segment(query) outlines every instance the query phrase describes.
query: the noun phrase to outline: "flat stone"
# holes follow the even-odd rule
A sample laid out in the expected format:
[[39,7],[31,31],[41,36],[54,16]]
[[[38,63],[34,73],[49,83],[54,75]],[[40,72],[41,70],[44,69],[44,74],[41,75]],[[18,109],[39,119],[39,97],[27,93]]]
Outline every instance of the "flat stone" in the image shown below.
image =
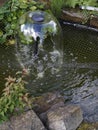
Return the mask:
[[78,9],[73,9],[69,8],[71,9],[64,9],[62,10],[61,19],[65,21],[72,22],[74,22],[78,24],[78,23],[81,24],[85,24],[94,28],[98,29],[98,16],[96,11],[96,14],[89,14],[89,18],[86,14],[85,16],[82,9],[81,11],[78,7]]
[[64,20],[73,22],[82,23],[84,23],[82,22],[86,20],[85,19],[82,13],[74,9],[73,10],[69,9],[69,10],[64,9],[62,10],[61,19]]
[[57,108],[54,110],[52,110],[47,113],[48,123],[49,130],[77,130],[75,129],[79,126],[83,119],[82,112],[79,106],[69,105],[67,106]]

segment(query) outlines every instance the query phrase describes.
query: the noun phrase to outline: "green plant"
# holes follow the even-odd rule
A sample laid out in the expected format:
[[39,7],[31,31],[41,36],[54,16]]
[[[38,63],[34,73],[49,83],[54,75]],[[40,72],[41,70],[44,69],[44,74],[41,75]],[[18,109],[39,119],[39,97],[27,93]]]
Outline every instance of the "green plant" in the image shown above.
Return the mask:
[[78,0],[66,0],[65,3],[66,6],[73,7],[73,8],[78,4],[80,4],[80,1]]
[[51,0],[51,9],[54,14],[58,17],[61,13],[61,8],[63,7],[64,1],[65,0]]
[[42,4],[39,2],[37,2],[33,0],[8,0],[0,9],[0,43],[6,43],[4,42],[14,43],[11,41],[13,41],[16,34],[17,26],[17,22],[21,15],[22,15],[28,11],[33,11],[37,9],[44,9],[44,4]]
[[5,87],[3,91],[2,95],[0,99],[0,123],[1,123],[6,120],[10,118],[11,115],[18,113],[24,110],[24,107],[29,105],[30,107],[30,101],[28,97],[28,94],[24,86],[25,84],[25,82],[24,82],[22,77],[18,76],[17,78],[13,78],[9,76],[10,77],[6,78],[7,82],[6,81]]
[[68,7],[73,7],[73,8],[77,5],[91,6],[95,6],[98,5],[96,1],[97,0],[65,0],[65,5],[70,6]]
[[75,8],[77,6],[75,5],[82,6],[80,5],[89,6],[94,6],[98,7],[98,2],[95,0],[51,0],[51,7],[52,11],[55,15],[60,16],[61,11],[62,7],[66,6],[69,7]]

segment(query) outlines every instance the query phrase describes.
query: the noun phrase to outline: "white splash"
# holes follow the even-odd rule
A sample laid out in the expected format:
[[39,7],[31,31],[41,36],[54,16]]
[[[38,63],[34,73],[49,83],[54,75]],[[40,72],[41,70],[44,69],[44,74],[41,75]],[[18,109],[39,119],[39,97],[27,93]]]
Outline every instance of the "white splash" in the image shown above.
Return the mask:
[[36,42],[37,37],[40,37],[40,33],[35,31],[33,27],[34,26],[29,25],[31,24],[26,25],[28,24],[24,24],[22,25],[21,26],[21,32],[23,32],[23,33],[26,37],[30,36],[28,37],[33,37]]

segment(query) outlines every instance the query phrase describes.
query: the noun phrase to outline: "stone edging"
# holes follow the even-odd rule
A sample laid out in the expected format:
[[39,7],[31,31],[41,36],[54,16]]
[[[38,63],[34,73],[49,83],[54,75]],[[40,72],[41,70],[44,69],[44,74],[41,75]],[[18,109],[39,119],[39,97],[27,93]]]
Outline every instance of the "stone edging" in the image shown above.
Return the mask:
[[83,10],[77,9],[64,9],[62,10],[61,19],[65,21],[73,22],[81,24],[85,25],[84,24],[92,27],[98,29],[98,18],[97,14],[92,14],[94,13],[90,14],[89,12],[89,16],[90,17],[86,16],[85,12],[86,14],[85,10],[83,13]]

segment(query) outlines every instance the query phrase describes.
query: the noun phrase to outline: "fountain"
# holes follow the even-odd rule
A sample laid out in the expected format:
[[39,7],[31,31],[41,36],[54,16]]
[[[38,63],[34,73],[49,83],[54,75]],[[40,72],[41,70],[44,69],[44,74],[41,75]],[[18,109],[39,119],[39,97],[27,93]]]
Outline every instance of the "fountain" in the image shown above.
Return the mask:
[[35,11],[33,12],[28,12],[21,17],[18,24],[17,45],[16,43],[16,45],[17,53],[19,61],[24,68],[34,69],[33,74],[36,70],[39,75],[39,73],[41,74],[46,71],[50,69],[51,73],[53,73],[53,74],[58,71],[62,63],[62,48],[61,37],[62,39],[61,32],[61,28],[55,17],[49,12],[39,11]]
[[[23,39],[26,38],[23,32],[21,32],[21,28],[20,28],[22,24],[26,24],[28,20],[29,20],[27,16],[30,13],[28,13],[21,17],[18,25],[17,44],[10,46],[0,45],[0,91],[1,93],[4,88],[5,81],[4,78],[10,76],[8,75],[15,76],[16,71],[21,71],[21,66],[24,68],[28,67],[27,68],[28,72],[30,69],[30,74],[26,77],[26,81],[27,81],[26,87],[30,93],[34,96],[38,96],[43,94],[47,92],[54,91],[61,93],[65,100],[65,103],[71,103],[75,104],[80,105],[83,111],[85,121],[96,122],[98,121],[98,33],[92,30],[85,28],[68,24],[67,25],[63,24],[62,23],[63,41],[63,48],[64,46],[63,53],[63,64],[59,64],[60,59],[58,53],[62,54],[61,42],[61,38],[59,34],[57,33],[50,33],[47,38],[43,36],[45,35],[41,35],[43,39],[41,43],[39,36],[35,41],[33,37],[31,37],[31,42],[29,43],[21,41],[26,39]],[[48,23],[48,19],[47,21],[45,16],[43,20],[37,21],[38,24],[45,25],[45,23]],[[56,29],[60,25],[56,22],[57,24]],[[53,56],[53,52],[57,52],[54,54],[58,54]],[[55,18],[53,17],[53,21],[55,21]],[[55,58],[58,61],[56,62],[55,63]],[[36,22],[31,22],[33,23],[31,24],[36,23]],[[35,16],[32,17],[35,19]],[[20,36],[23,35],[23,38]],[[56,67],[56,74],[55,71],[54,73]],[[17,57],[15,56],[17,53]],[[47,12],[44,13],[47,14]],[[53,62],[51,60],[52,58]],[[51,15],[50,13],[49,16]],[[35,50],[33,49],[36,48]],[[17,60],[18,57],[18,62]]]

